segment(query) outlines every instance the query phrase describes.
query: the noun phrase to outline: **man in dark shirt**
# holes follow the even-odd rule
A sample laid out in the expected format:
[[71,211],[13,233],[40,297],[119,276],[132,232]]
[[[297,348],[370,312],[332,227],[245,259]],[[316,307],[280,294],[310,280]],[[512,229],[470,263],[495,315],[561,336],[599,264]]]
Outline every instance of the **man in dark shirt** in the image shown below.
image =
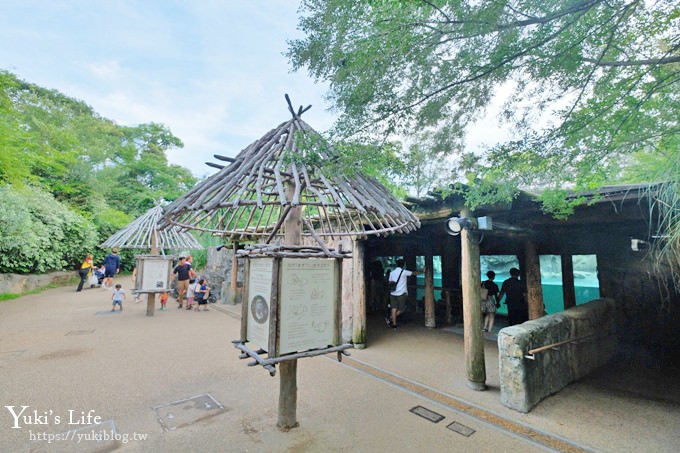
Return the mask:
[[179,258],[179,264],[174,268],[173,273],[173,281],[176,273],[177,282],[178,296],[177,302],[179,303],[178,308],[182,308],[183,304],[183,300],[186,293],[188,289],[191,272],[191,266],[186,262],[186,258],[183,256]]
[[105,269],[104,278],[102,286],[105,289],[113,289],[113,277],[120,272],[120,264],[121,260],[118,254],[118,248],[114,247],[111,251],[105,258],[103,262]]
[[518,268],[510,268],[510,277],[503,282],[498,300],[502,299],[505,294],[506,298],[505,303],[508,309],[508,325],[520,324],[528,320],[528,309],[525,297],[526,290],[524,288],[524,284],[519,280],[520,272]]

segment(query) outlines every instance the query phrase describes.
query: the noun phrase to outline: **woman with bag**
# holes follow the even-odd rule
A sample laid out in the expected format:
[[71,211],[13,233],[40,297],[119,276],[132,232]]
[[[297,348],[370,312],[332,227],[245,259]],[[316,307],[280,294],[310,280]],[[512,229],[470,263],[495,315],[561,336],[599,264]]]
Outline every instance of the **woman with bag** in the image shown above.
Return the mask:
[[500,304],[497,298],[499,291],[499,287],[494,283],[495,273],[494,271],[487,271],[487,280],[481,283],[481,305],[482,313],[486,316],[484,317],[483,332],[492,332],[495,320],[495,313]]
[[81,291],[85,282],[88,277],[88,275],[92,272],[94,267],[93,262],[93,257],[91,254],[87,254],[78,271],[81,280],[80,281],[76,291],[79,292]]

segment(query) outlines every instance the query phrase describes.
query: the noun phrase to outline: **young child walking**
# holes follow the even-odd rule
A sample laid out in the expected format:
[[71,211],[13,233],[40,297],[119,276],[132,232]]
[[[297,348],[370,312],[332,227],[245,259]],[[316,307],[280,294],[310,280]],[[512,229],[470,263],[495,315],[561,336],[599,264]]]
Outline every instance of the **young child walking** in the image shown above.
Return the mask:
[[201,311],[199,307],[204,306],[203,311],[208,311],[207,306],[210,288],[208,287],[205,279],[201,279],[198,284],[198,287],[195,291],[196,299],[198,303],[195,311]]
[[112,296],[112,302],[113,306],[111,311],[114,312],[117,304],[119,307],[119,311],[124,310],[122,305],[125,298],[125,292],[122,288],[122,284],[116,284]]
[[160,310],[164,310],[163,311],[167,309],[166,305],[169,297],[169,293],[167,292],[165,292],[161,294],[160,298],[160,302],[161,306]]
[[197,283],[195,278],[192,278],[188,287],[187,294],[187,310],[191,310],[194,303],[195,296],[197,287]]

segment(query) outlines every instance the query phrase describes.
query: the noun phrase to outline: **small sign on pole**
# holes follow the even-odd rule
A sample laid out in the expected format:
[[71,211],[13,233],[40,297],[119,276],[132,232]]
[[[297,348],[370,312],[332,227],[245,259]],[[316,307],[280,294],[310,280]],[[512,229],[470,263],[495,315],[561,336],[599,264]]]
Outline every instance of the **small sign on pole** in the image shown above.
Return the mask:
[[163,293],[170,291],[170,279],[173,260],[173,256],[157,255],[140,255],[136,257],[137,259],[137,268],[135,284],[136,292],[141,293]]

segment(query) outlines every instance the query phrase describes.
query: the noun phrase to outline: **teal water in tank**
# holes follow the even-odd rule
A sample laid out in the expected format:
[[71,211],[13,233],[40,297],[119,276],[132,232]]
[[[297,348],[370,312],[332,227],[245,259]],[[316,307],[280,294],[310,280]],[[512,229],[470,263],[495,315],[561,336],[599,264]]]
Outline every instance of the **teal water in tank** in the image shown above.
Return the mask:
[[[561,279],[550,279],[542,280],[542,289],[545,307],[547,313],[552,314],[564,311],[562,283]],[[576,304],[579,305],[590,301],[600,297],[598,281],[596,277],[592,276],[583,277],[579,278],[575,276],[575,288]],[[424,299],[424,276],[421,274],[416,277],[418,287],[416,296],[419,301]],[[500,288],[504,280],[510,277],[508,274],[497,274],[495,281]],[[441,287],[441,274],[434,274],[434,287]],[[498,309],[498,313],[507,315],[507,307],[502,300],[501,307]],[[435,290],[435,300],[437,301],[443,298],[440,290]]]

